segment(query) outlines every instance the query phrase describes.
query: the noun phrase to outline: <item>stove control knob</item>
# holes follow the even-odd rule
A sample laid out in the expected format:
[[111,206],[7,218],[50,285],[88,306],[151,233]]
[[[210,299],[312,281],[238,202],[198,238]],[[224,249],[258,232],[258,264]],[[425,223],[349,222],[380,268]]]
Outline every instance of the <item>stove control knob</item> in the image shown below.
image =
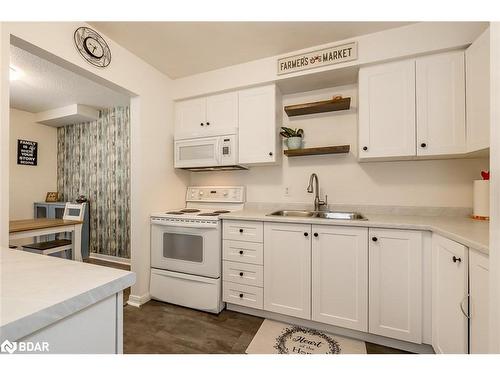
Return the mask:
[[224,196],[228,196],[228,193],[226,192],[223,193]]
[[203,195],[203,191],[200,191],[199,194],[201,197]]

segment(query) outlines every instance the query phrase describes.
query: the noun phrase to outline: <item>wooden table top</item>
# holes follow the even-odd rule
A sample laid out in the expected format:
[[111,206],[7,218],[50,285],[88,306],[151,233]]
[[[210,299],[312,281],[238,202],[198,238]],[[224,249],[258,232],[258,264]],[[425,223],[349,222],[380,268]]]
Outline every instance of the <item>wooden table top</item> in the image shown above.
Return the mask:
[[9,222],[9,233],[13,233],[33,230],[44,229],[63,226],[79,224],[83,224],[83,221],[75,220],[52,219],[42,218],[37,219],[15,220]]

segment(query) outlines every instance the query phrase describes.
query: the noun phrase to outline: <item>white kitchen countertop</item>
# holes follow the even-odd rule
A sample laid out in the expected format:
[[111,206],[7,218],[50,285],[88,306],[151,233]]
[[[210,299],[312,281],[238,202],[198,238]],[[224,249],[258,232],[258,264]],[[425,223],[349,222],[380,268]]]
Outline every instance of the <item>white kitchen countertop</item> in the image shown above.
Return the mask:
[[427,216],[407,215],[385,214],[365,214],[361,212],[368,220],[361,221],[353,220],[337,220],[314,218],[266,216],[275,210],[271,209],[255,208],[245,208],[245,209],[221,215],[222,219],[259,221],[329,225],[337,225],[382,228],[407,229],[431,231],[488,255],[489,253],[489,222],[485,221],[478,221],[465,217],[443,216]]
[[4,248],[0,248],[0,342],[6,340],[15,341],[100,301],[134,284],[136,279],[135,273],[112,268],[31,253],[23,251]]

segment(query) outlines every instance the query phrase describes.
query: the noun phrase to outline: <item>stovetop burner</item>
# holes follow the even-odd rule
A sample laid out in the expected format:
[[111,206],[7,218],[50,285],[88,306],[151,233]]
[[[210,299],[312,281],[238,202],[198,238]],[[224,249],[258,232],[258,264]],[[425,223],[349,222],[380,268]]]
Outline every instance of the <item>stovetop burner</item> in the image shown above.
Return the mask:
[[212,213],[217,214],[231,213],[229,212],[231,211],[226,210],[217,210]]
[[198,209],[191,209],[188,208],[180,210],[180,212],[185,213],[196,213],[201,211]]
[[214,212],[210,212],[208,213],[201,213],[196,216],[218,216],[219,214]]
[[166,214],[171,214],[180,215],[184,214],[184,212],[178,211],[168,211],[170,212],[166,212]]

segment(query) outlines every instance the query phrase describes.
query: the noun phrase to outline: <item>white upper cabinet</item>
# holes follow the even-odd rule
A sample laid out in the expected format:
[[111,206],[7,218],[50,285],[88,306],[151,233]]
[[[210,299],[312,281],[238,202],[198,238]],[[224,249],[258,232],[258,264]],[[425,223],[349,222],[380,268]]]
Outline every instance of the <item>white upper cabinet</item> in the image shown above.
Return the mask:
[[266,222],[264,226],[264,306],[265,310],[306,319],[311,319],[311,225],[301,224],[274,223]]
[[[464,51],[453,51],[444,53],[361,68],[359,74],[359,160],[380,159],[414,159],[420,157],[444,157],[452,155],[462,155],[473,149],[467,142],[475,144],[475,150],[485,144],[484,103],[474,104],[474,100],[484,100],[484,94],[488,92],[482,80],[471,83],[477,91],[482,91],[481,95],[475,97],[472,102],[475,107],[472,117],[481,124],[476,128],[466,129],[466,120],[465,55]],[[478,66],[484,63],[484,56],[480,56],[478,61],[472,64],[472,69],[486,69]],[[478,49],[485,47],[479,44]]]
[[468,249],[463,245],[434,234],[432,238],[433,248],[432,265],[433,269],[432,276],[432,345],[436,353],[451,354],[468,354],[468,320],[466,314],[468,314],[468,300],[467,296],[468,286]]
[[371,158],[413,156],[416,154],[415,147],[415,60],[406,60],[391,63],[361,68],[359,74],[359,159],[366,159]]
[[471,152],[483,149],[489,148],[490,144],[490,137],[489,135],[490,123],[490,30],[489,28],[465,51],[466,75],[467,133],[467,151]]
[[465,100],[465,80],[464,51],[453,51],[445,53],[423,57],[416,60],[416,107],[417,141],[417,155],[421,156],[432,155],[445,155],[466,153]]
[[489,353],[489,334],[490,330],[489,325],[489,260],[488,256],[478,253],[472,249],[469,251],[470,291],[470,354],[485,354]]
[[313,235],[312,240],[312,320],[333,325],[366,332],[368,328],[368,229],[351,227],[318,225],[312,225],[312,231]]
[[420,344],[422,339],[422,233],[418,231],[383,229],[369,229],[369,332],[388,337]]
[[239,91],[239,164],[274,163],[281,158],[280,142],[278,128],[280,122],[279,118],[279,114],[282,110],[279,92],[275,85],[268,85]]
[[238,96],[237,92],[231,92],[211,96],[181,101],[175,104],[175,138],[180,139],[206,137],[220,135],[236,134],[238,129]]
[[206,120],[205,129],[213,135],[217,135],[236,134],[238,130],[238,92],[230,92],[228,93],[220,94],[207,97],[206,102]]
[[205,133],[204,125],[206,120],[206,98],[196,98],[175,103],[175,139],[202,137]]

